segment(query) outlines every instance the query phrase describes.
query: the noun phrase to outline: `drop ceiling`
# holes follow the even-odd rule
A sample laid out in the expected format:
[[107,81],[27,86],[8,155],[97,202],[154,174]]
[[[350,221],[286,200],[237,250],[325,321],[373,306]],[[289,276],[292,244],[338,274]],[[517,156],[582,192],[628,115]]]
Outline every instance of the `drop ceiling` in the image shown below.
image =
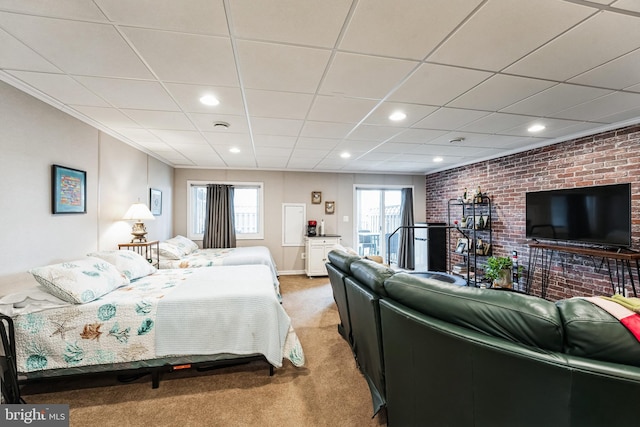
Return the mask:
[[[636,0],[567,1],[559,0],[259,0],[90,0],[0,0],[0,79],[177,168],[216,168],[369,173],[425,174],[639,122],[640,118],[640,3]],[[198,101],[206,93],[220,100],[217,106],[205,106]],[[398,110],[407,115],[403,121],[390,121],[389,116]],[[535,134],[527,130],[534,123],[546,128]]]

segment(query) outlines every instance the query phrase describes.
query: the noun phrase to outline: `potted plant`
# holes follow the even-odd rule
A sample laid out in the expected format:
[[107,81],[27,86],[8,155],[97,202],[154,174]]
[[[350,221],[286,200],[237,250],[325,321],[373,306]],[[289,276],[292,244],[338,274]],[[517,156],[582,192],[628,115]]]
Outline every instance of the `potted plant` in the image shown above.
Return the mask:
[[513,263],[511,257],[501,256],[492,256],[487,259],[487,264],[484,270],[484,274],[485,278],[490,279],[493,285],[504,288],[512,288],[512,271]]

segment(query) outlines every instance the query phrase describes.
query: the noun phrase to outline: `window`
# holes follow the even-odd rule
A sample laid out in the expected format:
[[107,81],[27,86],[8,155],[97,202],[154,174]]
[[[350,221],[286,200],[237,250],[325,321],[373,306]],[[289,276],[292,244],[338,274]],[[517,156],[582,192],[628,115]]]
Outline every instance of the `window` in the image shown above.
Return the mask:
[[401,208],[401,187],[393,186],[374,187],[362,186],[355,186],[356,229],[354,230],[358,253],[363,256],[372,255],[386,256],[387,252],[387,244],[390,244],[389,253],[391,258],[390,262],[395,262],[397,254],[398,233],[394,234],[392,240],[388,242],[389,237],[401,224],[400,212]]
[[188,237],[193,240],[202,240],[203,238],[206,215],[206,184],[226,184],[234,186],[234,215],[236,234],[237,240],[248,239],[264,239],[264,226],[263,183],[243,182],[216,182],[188,181],[188,207],[187,211],[188,223]]

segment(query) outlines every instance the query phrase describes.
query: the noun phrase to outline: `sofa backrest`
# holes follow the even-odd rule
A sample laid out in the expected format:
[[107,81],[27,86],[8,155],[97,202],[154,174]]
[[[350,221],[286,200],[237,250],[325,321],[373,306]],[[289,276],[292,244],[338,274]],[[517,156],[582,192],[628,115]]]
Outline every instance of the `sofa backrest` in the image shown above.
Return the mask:
[[572,355],[604,361],[636,366],[640,367],[640,344],[630,331],[617,319],[607,312],[589,301],[581,298],[571,298],[556,302],[565,329],[565,352]]
[[385,296],[386,292],[384,288],[384,284],[385,280],[394,275],[395,271],[387,267],[374,261],[366,259],[361,259],[351,263],[350,268],[352,276],[362,284],[378,295]]
[[337,249],[332,249],[328,254],[328,258],[329,262],[342,271],[348,275],[350,272],[350,267],[353,262],[361,259],[361,257],[357,255],[351,254],[345,251]]
[[554,303],[537,297],[506,291],[449,285],[432,279],[416,277],[406,273],[398,273],[385,281],[384,285],[387,295],[392,299],[408,307],[438,319],[514,342],[553,351],[563,351],[563,325],[557,308]]

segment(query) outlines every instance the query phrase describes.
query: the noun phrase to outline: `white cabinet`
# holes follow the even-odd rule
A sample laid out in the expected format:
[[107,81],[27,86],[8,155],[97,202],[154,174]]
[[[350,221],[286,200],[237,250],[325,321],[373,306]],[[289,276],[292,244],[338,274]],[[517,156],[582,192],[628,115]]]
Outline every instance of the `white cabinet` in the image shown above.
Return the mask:
[[325,264],[328,260],[327,255],[329,251],[333,249],[334,246],[340,242],[340,236],[330,235],[325,236],[307,237],[305,239],[306,253],[305,272],[308,277],[317,276],[324,276],[328,275]]

